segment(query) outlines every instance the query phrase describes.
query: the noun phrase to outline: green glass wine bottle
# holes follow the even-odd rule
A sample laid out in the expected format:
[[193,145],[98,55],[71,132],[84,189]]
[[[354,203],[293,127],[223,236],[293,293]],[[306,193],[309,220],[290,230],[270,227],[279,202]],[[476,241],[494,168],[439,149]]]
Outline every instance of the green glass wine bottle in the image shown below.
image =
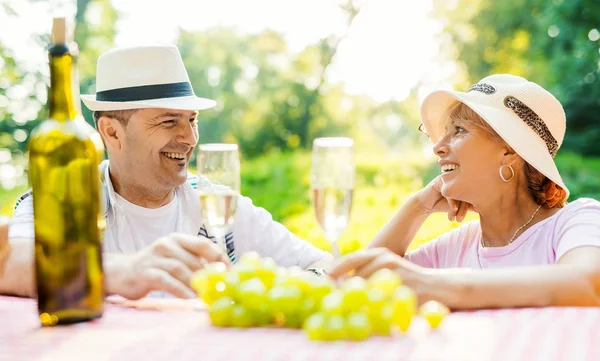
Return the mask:
[[49,118],[41,123],[32,133],[29,145],[29,178],[33,194],[35,238],[35,268],[39,317],[43,326],[49,326],[87,321],[100,317],[103,311],[104,283],[102,264],[102,240],[105,223],[100,206],[102,192],[98,172],[98,164],[103,156],[103,146],[99,136],[83,119],[80,113],[77,78],[74,62],[76,51],[75,43],[69,44],[64,18],[56,18],[53,23],[52,44],[49,50],[50,84],[48,95]]

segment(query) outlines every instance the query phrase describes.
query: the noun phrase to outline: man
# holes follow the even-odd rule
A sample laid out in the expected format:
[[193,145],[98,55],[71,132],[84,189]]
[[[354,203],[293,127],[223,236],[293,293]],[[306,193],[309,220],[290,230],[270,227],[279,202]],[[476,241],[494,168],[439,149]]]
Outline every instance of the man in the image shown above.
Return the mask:
[[[94,120],[106,147],[109,160],[99,166],[106,201],[105,210],[107,225],[104,240],[104,264],[107,292],[130,298],[141,298],[151,291],[165,291],[179,297],[195,297],[189,286],[190,276],[206,262],[230,260],[212,241],[202,224],[198,197],[194,188],[197,179],[188,176],[188,163],[198,141],[197,111],[213,107],[216,103],[212,100],[196,97],[177,48],[173,46],[149,46],[113,50],[99,57],[97,67],[97,94],[83,95],[82,100],[90,110],[94,111]],[[274,221],[268,212],[252,205],[251,199],[239,196],[233,232],[227,236],[228,254],[234,259],[249,251],[256,251],[263,256],[273,258],[281,266],[324,267],[332,257],[293,235],[282,225]],[[31,192],[20,197],[11,223],[10,232],[13,253],[6,266],[6,274],[0,281],[0,293],[33,295],[32,275],[33,206]]]

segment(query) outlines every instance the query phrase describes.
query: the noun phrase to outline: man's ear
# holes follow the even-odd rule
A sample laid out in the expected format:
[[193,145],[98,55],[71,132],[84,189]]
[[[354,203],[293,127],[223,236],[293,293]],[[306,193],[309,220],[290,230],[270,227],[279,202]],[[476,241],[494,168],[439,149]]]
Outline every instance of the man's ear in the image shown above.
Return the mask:
[[106,145],[107,149],[121,149],[124,136],[124,128],[121,123],[117,120],[106,116],[102,116],[97,122],[97,127],[100,134]]

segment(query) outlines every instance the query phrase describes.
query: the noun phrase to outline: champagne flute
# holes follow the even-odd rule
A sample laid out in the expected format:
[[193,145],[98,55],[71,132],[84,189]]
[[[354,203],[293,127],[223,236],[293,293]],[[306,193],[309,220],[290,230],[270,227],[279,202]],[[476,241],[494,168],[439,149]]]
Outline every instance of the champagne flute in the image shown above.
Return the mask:
[[312,201],[316,218],[332,247],[332,254],[337,258],[340,254],[339,247],[337,241],[347,227],[349,220],[355,183],[355,167],[353,145],[353,140],[349,138],[337,137],[328,137],[324,138],[316,138],[313,142],[311,175]]
[[212,144],[203,144],[199,146],[197,161],[198,172],[200,176],[198,190],[204,224],[210,234],[214,236],[217,244],[232,258],[233,247],[227,247],[225,236],[232,231],[237,205],[237,200],[240,188],[240,162],[237,144],[214,143]]

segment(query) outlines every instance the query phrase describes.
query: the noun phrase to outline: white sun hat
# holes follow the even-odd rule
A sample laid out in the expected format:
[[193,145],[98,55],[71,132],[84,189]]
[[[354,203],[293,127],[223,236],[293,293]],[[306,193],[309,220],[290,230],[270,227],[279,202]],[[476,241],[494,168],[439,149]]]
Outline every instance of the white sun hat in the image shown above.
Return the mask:
[[216,101],[199,97],[195,95],[178,49],[172,45],[165,46],[141,46],[115,49],[100,56],[97,61],[96,82],[96,94],[88,95],[81,95],[81,99],[88,108],[93,111],[123,110],[145,108],[165,108],[183,110],[200,110],[215,107]]
[[482,117],[514,151],[528,163],[566,191],[568,197],[569,192],[562,179],[553,159],[562,143],[566,129],[566,117],[562,105],[553,95],[537,84],[517,76],[505,74],[499,74],[486,77],[473,86],[466,92],[439,90],[428,95],[423,102],[421,108],[421,117],[425,131],[435,143],[445,134],[445,121],[446,113],[450,105],[456,101],[462,102]]

